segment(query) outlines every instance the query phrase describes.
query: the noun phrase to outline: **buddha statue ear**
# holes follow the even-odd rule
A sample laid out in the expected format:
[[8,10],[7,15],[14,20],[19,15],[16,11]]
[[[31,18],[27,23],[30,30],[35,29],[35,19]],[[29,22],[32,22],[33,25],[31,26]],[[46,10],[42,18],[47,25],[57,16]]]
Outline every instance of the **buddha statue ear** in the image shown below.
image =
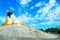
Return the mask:
[[10,12],[8,11],[10,10],[6,10],[7,16],[11,17],[10,16],[14,13]]

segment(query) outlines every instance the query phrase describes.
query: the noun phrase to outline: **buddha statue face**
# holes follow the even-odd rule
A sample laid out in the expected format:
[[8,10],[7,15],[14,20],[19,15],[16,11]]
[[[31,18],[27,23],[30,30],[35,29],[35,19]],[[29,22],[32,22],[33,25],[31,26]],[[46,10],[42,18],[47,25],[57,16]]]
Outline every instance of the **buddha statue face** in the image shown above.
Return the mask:
[[8,16],[5,21],[6,26],[7,25],[12,24],[12,21]]

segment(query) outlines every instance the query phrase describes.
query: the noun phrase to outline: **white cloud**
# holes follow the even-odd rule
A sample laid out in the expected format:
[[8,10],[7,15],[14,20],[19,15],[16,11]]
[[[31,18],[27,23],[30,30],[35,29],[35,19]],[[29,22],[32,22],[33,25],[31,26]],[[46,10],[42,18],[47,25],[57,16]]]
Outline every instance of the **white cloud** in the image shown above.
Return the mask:
[[28,26],[33,26],[34,27],[38,25],[36,24],[31,24]]
[[48,25],[56,23],[56,24],[60,24],[60,21],[55,21],[57,22],[53,21],[57,19],[59,20],[60,18],[60,14],[57,12],[58,13],[54,12],[59,10],[55,10],[55,11],[52,12],[54,13],[49,13],[47,18],[49,21],[42,23],[40,24],[46,25],[47,24]]
[[60,17],[60,9],[59,11],[60,7],[58,6],[56,6],[56,8],[52,10],[51,9],[47,15],[46,19],[50,21],[48,21],[44,23],[40,23],[43,24],[55,24],[53,23],[59,24],[60,22],[56,21],[55,23],[55,20],[58,19],[59,21]]
[[27,17],[28,13],[28,12],[26,12],[25,14]]
[[33,9],[35,7],[41,7],[39,6],[46,4],[43,2],[38,2],[36,5],[31,7],[30,9]]
[[21,0],[20,4],[24,5],[32,1],[33,0]]
[[53,6],[56,2],[56,0],[50,0],[49,3],[49,5]]
[[5,18],[4,18],[0,16],[0,20],[1,22],[5,22]]
[[42,13],[42,8],[38,10],[37,13]]
[[55,20],[54,19],[54,15],[55,17],[54,13],[50,13],[50,15],[49,13],[47,18],[51,21]]
[[17,17],[24,22],[27,22],[31,19],[29,18],[25,15],[20,15],[22,16]]
[[39,17],[39,13],[38,12],[35,16],[35,18],[38,18]]
[[31,26],[36,26],[36,24],[31,24]]
[[14,8],[12,7],[8,7],[12,10],[14,10]]
[[54,21],[56,19],[60,18],[60,9],[59,11],[60,7],[58,6],[57,5],[55,9],[52,10],[54,11],[49,12],[48,17],[48,18],[50,21]]
[[[37,15],[38,13],[42,13],[43,14],[39,17],[41,18],[45,17],[45,16],[47,13],[50,17],[51,15],[51,19],[54,15],[53,13],[55,12],[51,13],[49,12],[53,10],[49,10],[53,7],[57,5],[56,4],[55,0],[50,0],[49,3],[47,3],[45,7],[41,8],[37,11]],[[54,9],[56,13],[58,13],[56,12],[60,13],[58,12],[60,8],[58,7],[57,6],[56,10]]]
[[43,3],[40,2],[35,5],[37,7],[38,7]]
[[[60,9],[59,11],[60,7],[60,6],[57,6],[55,0],[50,0],[49,3],[46,4],[46,6],[38,10],[36,15],[34,15],[36,16],[32,18],[28,13],[27,11],[27,13],[20,16],[19,15],[20,20],[22,20],[24,22],[34,21],[41,20],[49,20],[47,22],[41,23],[39,24],[49,24],[58,23],[60,22],[55,22],[54,20],[60,17],[60,16],[57,15],[60,15]],[[37,7],[41,5],[41,3],[39,3],[34,6],[30,8],[32,9],[36,6]],[[51,9],[52,7],[56,6],[54,7],[57,7],[52,10]],[[29,15],[31,17],[26,16]],[[42,15],[39,14],[42,13]],[[24,3],[23,5],[25,5]],[[47,13],[47,17],[46,15]],[[34,23],[33,25],[35,25]],[[26,4],[27,4],[27,3],[26,2]],[[46,17],[45,18],[45,16],[46,16]]]
[[38,10],[38,13],[41,13],[42,11],[42,15],[40,16],[44,17],[45,15],[46,14],[47,14],[52,7],[55,6],[55,2],[56,4],[55,0],[50,0],[49,3],[46,4],[46,6]]
[[31,9],[35,8],[34,7],[34,6],[30,8]]
[[40,26],[40,24],[45,25],[57,24],[60,24],[60,22],[53,22],[47,21],[49,22],[43,22],[39,24]]
[[[38,2],[36,5],[31,7],[30,9],[33,9],[35,7],[39,7],[45,4],[44,2]],[[41,10],[38,10],[38,13],[41,13]]]
[[60,6],[57,6],[54,11],[54,12],[56,15],[56,16],[60,15]]
[[[59,21],[60,17],[60,6],[56,4],[56,1],[54,0],[50,0],[49,3],[46,4],[46,6],[38,10],[36,15],[35,18],[36,16],[38,20],[40,18],[41,21],[41,19],[45,20],[45,19],[49,21],[41,23],[39,23],[44,25],[47,24],[54,24],[55,23],[59,24],[60,22],[57,21],[56,23],[55,21],[57,18]],[[52,11],[51,8],[55,6],[55,9],[54,7]],[[39,14],[39,13],[42,13],[41,17]],[[47,14],[47,15],[46,16],[46,14]]]
[[28,15],[26,14],[30,15],[27,13],[25,14],[24,14],[18,17],[21,21],[26,22],[33,21],[34,19],[34,18],[26,16]]
[[39,2],[34,6],[37,7],[41,7],[39,6],[46,4],[43,2]]

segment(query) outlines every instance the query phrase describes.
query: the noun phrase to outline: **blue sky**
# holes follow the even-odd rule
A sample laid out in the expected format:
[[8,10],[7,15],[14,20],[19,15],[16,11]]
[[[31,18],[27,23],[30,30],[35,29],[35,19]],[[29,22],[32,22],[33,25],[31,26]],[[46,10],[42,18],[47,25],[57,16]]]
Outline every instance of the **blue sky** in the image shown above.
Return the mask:
[[37,29],[42,28],[43,29],[52,28],[50,27],[55,27],[56,25],[60,25],[60,0],[0,0],[0,25],[4,23],[5,19],[7,16],[5,10],[7,10],[7,9],[15,14],[16,18],[20,19],[23,23],[27,25],[32,26]]

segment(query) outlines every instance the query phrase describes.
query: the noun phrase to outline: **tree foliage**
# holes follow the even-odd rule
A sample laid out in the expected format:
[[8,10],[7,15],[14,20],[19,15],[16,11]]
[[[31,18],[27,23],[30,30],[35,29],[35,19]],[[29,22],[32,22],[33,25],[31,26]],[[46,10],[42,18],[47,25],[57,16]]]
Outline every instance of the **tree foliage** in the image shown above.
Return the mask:
[[56,33],[60,34],[60,26],[56,26],[55,28],[49,28],[45,30],[47,32]]
[[49,28],[45,30],[41,29],[38,30],[44,31],[48,33],[48,32],[53,33],[55,33],[60,34],[60,25],[58,26],[57,26],[54,28]]

